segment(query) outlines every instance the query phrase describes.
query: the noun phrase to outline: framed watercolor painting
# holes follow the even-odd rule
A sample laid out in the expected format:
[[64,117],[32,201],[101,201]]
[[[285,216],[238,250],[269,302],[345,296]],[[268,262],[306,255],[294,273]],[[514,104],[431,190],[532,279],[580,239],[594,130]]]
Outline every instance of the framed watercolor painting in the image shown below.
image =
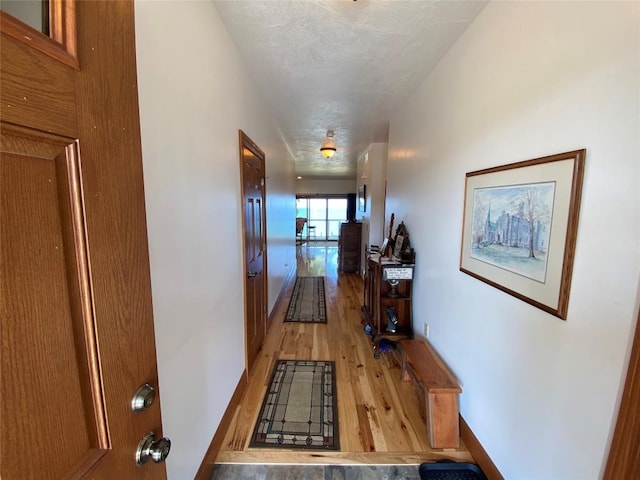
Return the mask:
[[505,292],[561,318],[566,320],[569,297],[584,171],[585,153],[583,149],[467,173],[466,178],[460,263],[460,270]]

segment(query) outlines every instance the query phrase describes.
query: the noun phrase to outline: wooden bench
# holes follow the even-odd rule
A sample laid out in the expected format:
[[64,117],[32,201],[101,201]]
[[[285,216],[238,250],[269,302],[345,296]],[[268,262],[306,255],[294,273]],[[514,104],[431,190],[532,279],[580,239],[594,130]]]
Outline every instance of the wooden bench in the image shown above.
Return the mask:
[[403,361],[401,377],[402,381],[408,381],[415,380],[423,394],[427,427],[428,441],[432,448],[459,448],[459,421],[458,396],[462,390],[455,378],[429,343],[424,340],[402,340]]

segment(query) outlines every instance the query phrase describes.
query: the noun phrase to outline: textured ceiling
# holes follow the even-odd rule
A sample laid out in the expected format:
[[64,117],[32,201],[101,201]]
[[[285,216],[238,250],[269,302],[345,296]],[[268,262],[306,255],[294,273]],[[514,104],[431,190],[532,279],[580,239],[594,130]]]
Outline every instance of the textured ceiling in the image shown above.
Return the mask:
[[[387,142],[390,113],[417,88],[485,5],[486,1],[420,0],[407,1],[359,0],[283,0],[237,1],[213,1],[249,72],[270,103],[278,121],[281,133],[295,160],[297,174],[304,177],[355,177],[357,157],[371,142]],[[319,150],[328,129],[334,129],[338,152],[329,160],[321,156]]]

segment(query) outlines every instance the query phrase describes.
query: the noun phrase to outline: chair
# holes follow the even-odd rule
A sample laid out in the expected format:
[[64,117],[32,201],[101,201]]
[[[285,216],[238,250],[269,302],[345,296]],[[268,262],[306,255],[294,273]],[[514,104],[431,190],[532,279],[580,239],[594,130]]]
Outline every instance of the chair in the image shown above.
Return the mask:
[[311,237],[313,237],[314,242],[316,239],[316,226],[308,225],[307,228],[307,241],[311,241]]
[[302,217],[297,217],[296,220],[296,244],[300,245],[301,244],[303,243],[303,239],[302,234],[304,227],[307,221],[307,219]]

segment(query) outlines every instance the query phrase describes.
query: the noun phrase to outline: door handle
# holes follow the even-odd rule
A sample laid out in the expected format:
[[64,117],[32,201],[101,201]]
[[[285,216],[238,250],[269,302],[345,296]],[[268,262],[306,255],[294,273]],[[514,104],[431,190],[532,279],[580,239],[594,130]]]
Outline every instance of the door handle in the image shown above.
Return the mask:
[[144,465],[149,459],[156,463],[164,462],[170,453],[171,445],[170,439],[164,437],[156,441],[155,439],[154,432],[150,432],[145,435],[138,445],[135,456],[137,465]]
[[258,272],[256,272],[248,271],[247,274],[248,278],[253,278],[257,276],[258,274]]

